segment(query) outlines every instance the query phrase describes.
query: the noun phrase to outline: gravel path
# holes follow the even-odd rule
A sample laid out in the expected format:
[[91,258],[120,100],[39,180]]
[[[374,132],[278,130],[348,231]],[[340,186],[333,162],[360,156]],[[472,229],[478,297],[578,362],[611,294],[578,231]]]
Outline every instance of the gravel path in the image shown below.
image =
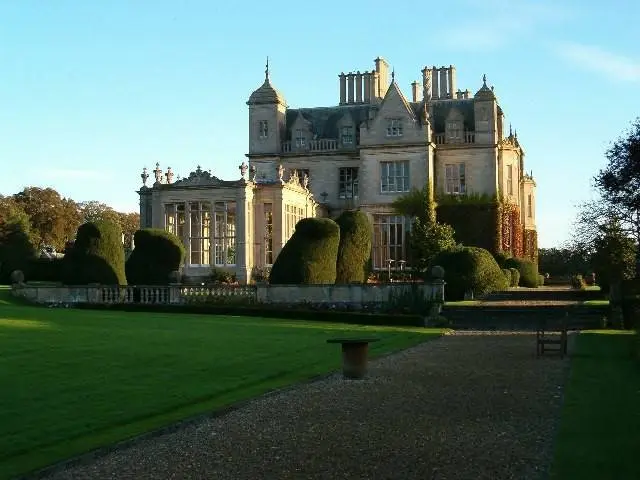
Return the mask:
[[556,357],[535,359],[535,337],[529,334],[464,332],[448,336],[373,362],[367,380],[344,381],[339,374],[274,395],[261,398],[225,416],[206,419],[173,432],[144,440],[52,475],[49,479],[93,479],[120,478],[261,479],[526,479],[546,477],[552,452],[552,444],[569,363]]

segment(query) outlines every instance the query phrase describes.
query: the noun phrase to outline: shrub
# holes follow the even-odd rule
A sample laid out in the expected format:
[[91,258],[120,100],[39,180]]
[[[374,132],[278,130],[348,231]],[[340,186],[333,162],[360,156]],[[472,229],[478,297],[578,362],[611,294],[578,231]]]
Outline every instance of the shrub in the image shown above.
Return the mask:
[[104,220],[82,224],[78,229],[75,242],[73,248],[65,255],[63,263],[63,283],[71,285],[84,285],[92,283],[97,283],[107,285],[126,285],[124,254],[124,248],[122,244],[122,234],[119,224]]
[[511,258],[510,254],[506,252],[501,251],[499,252],[493,254],[493,255],[496,261],[501,268],[505,268],[505,264],[507,260]]
[[335,283],[343,284],[350,283],[365,283],[368,272],[368,263],[371,257],[372,237],[372,227],[368,217],[363,211],[345,211],[336,220],[340,230],[340,238],[337,256],[336,271],[336,278]]
[[506,289],[508,282],[494,258],[487,250],[476,247],[463,247],[448,251],[442,252],[434,258],[432,264],[444,267],[446,284],[445,293],[447,300],[456,300],[463,299],[466,291],[473,291],[475,296],[481,296],[491,292]]
[[501,269],[504,276],[508,283],[508,285],[511,285],[511,270],[509,269],[503,269],[505,268]]
[[175,235],[162,229],[147,228],[136,231],[134,235],[135,247],[126,262],[126,276],[129,284],[138,285],[165,285],[170,283],[172,272],[179,270],[185,255],[185,250],[181,240]]
[[0,224],[0,284],[6,284],[10,279],[11,273],[15,270],[19,270],[26,271],[29,263],[35,256],[35,250],[29,237],[29,226],[17,221],[9,223]]
[[516,268],[519,272],[520,275],[519,280],[519,286],[531,288],[536,288],[538,285],[538,276],[537,265],[530,260],[521,258],[517,258],[513,257],[505,261],[505,268]]
[[63,279],[63,272],[64,258],[34,258],[29,263],[26,272],[27,281],[61,282]]
[[585,289],[586,285],[586,284],[581,274],[571,275],[571,286],[573,289],[577,289],[581,290]]
[[538,284],[539,286],[543,286],[545,283],[545,276],[541,274],[539,274],[538,277]]
[[253,282],[259,283],[264,282],[268,282],[271,269],[271,267],[266,266],[260,267],[254,266],[252,269],[251,278]]
[[513,267],[508,269],[510,272],[511,277],[510,280],[510,286],[513,287],[517,287],[519,286],[520,278],[520,273],[518,269]]
[[230,284],[236,282],[236,277],[234,273],[225,270],[217,267],[212,267],[211,272],[208,278],[208,281],[215,284]]
[[284,246],[273,264],[269,279],[270,284],[334,284],[336,279],[336,264],[340,239],[340,230],[338,224],[331,219],[323,218],[304,218],[297,223],[294,233]]

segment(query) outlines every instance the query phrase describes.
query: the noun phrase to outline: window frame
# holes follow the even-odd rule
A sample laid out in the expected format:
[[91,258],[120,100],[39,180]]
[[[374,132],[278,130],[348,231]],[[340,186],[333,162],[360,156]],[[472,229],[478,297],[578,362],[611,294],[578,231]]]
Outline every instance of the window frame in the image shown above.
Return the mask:
[[258,136],[260,139],[264,139],[268,138],[268,120],[260,120],[259,123],[259,131]]
[[359,167],[339,167],[338,184],[338,199],[357,199],[359,196]]
[[387,118],[386,137],[403,137],[403,123],[401,118]]
[[[444,165],[445,169],[445,193],[449,195],[465,195],[467,192],[466,169],[466,164],[462,161],[457,163],[448,163]],[[449,171],[453,173],[453,175],[449,175]]]
[[411,187],[410,166],[410,160],[394,160],[392,161],[380,161],[380,194],[386,194],[405,193],[409,192]]

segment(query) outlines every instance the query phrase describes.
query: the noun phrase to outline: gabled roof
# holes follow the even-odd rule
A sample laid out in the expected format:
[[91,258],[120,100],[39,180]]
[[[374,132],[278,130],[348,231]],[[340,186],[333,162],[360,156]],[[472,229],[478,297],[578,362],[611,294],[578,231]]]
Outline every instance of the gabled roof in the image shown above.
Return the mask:
[[394,95],[399,96],[403,105],[404,105],[408,114],[414,119],[418,118],[421,115],[416,115],[416,112],[413,108],[409,103],[395,81],[394,78],[391,83],[379,108],[381,112],[382,111],[386,102],[390,100],[388,99]]

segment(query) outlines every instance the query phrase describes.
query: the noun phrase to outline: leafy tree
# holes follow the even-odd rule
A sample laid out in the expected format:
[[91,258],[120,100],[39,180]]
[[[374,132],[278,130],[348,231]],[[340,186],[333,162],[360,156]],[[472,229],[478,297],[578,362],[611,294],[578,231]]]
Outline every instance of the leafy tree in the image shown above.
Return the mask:
[[539,248],[538,261],[539,271],[546,274],[547,273],[552,276],[566,276],[579,273],[584,274],[591,270],[589,255],[585,253],[584,248],[568,247],[558,248]]
[[[606,205],[605,210],[608,214],[609,219],[618,221],[618,227],[628,236],[634,239],[637,246],[640,242],[640,117],[631,123],[631,128],[612,144],[605,154],[608,164],[594,178],[595,185]],[[636,257],[636,275],[640,277],[640,259]]]
[[452,249],[456,246],[453,228],[449,225],[436,222],[435,203],[430,186],[427,186],[420,190],[415,189],[397,199],[391,204],[398,214],[413,217],[412,229],[408,241],[412,265],[419,271],[424,271],[438,253]]
[[34,257],[36,252],[35,247],[37,243],[37,237],[31,234],[29,219],[25,212],[18,206],[12,198],[6,198],[4,197],[0,199],[0,283],[8,283],[11,273],[15,270],[20,270],[25,271],[30,261]]
[[12,197],[29,217],[31,228],[38,236],[41,244],[52,246],[60,251],[63,249],[66,241],[73,239],[76,230],[81,222],[81,214],[77,205],[73,200],[61,197],[57,191],[51,188],[28,187]]
[[103,220],[120,223],[119,214],[114,209],[107,205],[98,201],[87,201],[78,203],[78,206],[82,215],[82,219],[83,223],[92,222]]
[[633,278],[635,271],[634,261],[636,257],[636,252],[637,248],[632,239],[628,237],[618,223],[614,221],[602,228],[601,234],[594,241],[591,263],[596,274],[596,278],[603,291],[607,291],[612,283],[618,282],[622,280]]
[[139,213],[126,213],[118,212],[119,221],[122,231],[124,235],[124,243],[127,248],[131,246],[131,243],[137,230],[140,229],[140,217]]

